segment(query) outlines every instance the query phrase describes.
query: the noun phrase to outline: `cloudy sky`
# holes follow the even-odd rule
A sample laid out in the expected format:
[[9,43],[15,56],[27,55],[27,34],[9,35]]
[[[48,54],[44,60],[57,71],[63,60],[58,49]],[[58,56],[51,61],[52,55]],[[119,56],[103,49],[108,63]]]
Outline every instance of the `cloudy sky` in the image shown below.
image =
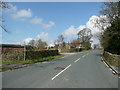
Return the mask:
[[[91,29],[92,30],[92,34],[95,34],[101,31],[93,27],[93,23],[91,23],[91,20],[98,18],[99,14],[100,9],[101,11],[101,3],[99,2],[79,2],[75,3],[71,2],[63,2],[65,3],[59,2],[44,2],[46,3],[40,2],[15,2],[13,3],[9,3],[9,6],[10,4],[12,8],[9,10],[3,10],[3,17],[5,21],[3,24],[4,24],[9,31],[11,33],[7,33],[3,31],[3,39],[2,43],[17,44],[21,44],[21,42],[25,41],[27,44],[30,40],[34,39],[36,40],[40,38],[41,39],[44,41],[45,41],[50,45],[52,45],[55,39],[56,40],[58,36],[58,35],[63,34],[65,37],[65,41],[68,42],[69,42],[74,39],[78,37],[77,36],[76,34],[81,30],[86,27]],[[92,37],[93,43],[97,43],[100,42],[96,39],[98,38]]]

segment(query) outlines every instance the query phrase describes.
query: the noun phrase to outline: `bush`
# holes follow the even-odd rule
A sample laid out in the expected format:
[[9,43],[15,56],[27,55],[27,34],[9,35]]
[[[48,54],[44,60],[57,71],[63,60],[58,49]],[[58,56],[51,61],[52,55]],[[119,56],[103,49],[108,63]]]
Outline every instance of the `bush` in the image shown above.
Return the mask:
[[[43,51],[26,51],[25,56],[26,61],[27,60],[38,59],[50,56],[55,56],[59,54],[58,51],[59,50],[45,50]],[[15,52],[11,52],[4,54],[2,54],[2,60],[5,61],[13,61],[18,60],[16,61],[20,60],[24,60],[24,52],[22,51],[13,51]]]
[[3,54],[2,55],[2,60],[4,61],[8,61],[19,60],[23,60],[24,58],[24,52],[22,51],[14,51],[12,52],[7,53]]
[[59,54],[58,51],[59,50],[45,50],[43,51],[26,51],[26,59],[37,59],[50,56],[55,56]]

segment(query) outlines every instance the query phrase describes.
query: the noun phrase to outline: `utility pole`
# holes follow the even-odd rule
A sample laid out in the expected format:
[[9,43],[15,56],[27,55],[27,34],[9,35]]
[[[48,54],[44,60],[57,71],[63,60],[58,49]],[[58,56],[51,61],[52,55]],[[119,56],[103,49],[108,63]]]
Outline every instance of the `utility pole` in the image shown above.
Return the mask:
[[24,59],[25,61],[26,52],[25,41],[24,44]]

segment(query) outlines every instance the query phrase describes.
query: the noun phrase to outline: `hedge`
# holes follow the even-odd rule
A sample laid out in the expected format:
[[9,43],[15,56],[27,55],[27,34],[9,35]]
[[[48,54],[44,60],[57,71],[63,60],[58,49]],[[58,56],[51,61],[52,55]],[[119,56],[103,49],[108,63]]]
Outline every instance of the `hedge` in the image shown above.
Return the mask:
[[59,54],[58,51],[59,50],[45,50],[43,51],[26,51],[26,59],[37,59],[50,56],[55,56]]
[[[44,57],[53,56],[59,55],[58,50],[46,50],[42,51],[26,51],[25,54],[25,59],[28,60],[39,59]],[[2,61],[9,61],[20,60],[24,60],[24,52],[22,51],[13,51],[15,52],[5,53],[7,54],[2,54]]]

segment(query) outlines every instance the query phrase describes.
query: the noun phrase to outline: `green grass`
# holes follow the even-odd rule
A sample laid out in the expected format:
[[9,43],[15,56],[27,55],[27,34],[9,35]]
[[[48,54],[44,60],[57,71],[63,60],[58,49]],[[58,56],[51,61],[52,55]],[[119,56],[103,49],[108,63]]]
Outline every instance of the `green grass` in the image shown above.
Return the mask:
[[7,68],[2,68],[2,71],[12,70],[12,68],[6,67]]
[[21,64],[30,63],[34,63],[46,61],[51,60],[57,58],[63,57],[63,55],[59,55],[55,56],[51,56],[43,58],[32,60],[27,60],[15,61],[4,61],[2,62],[3,66],[5,64]]

